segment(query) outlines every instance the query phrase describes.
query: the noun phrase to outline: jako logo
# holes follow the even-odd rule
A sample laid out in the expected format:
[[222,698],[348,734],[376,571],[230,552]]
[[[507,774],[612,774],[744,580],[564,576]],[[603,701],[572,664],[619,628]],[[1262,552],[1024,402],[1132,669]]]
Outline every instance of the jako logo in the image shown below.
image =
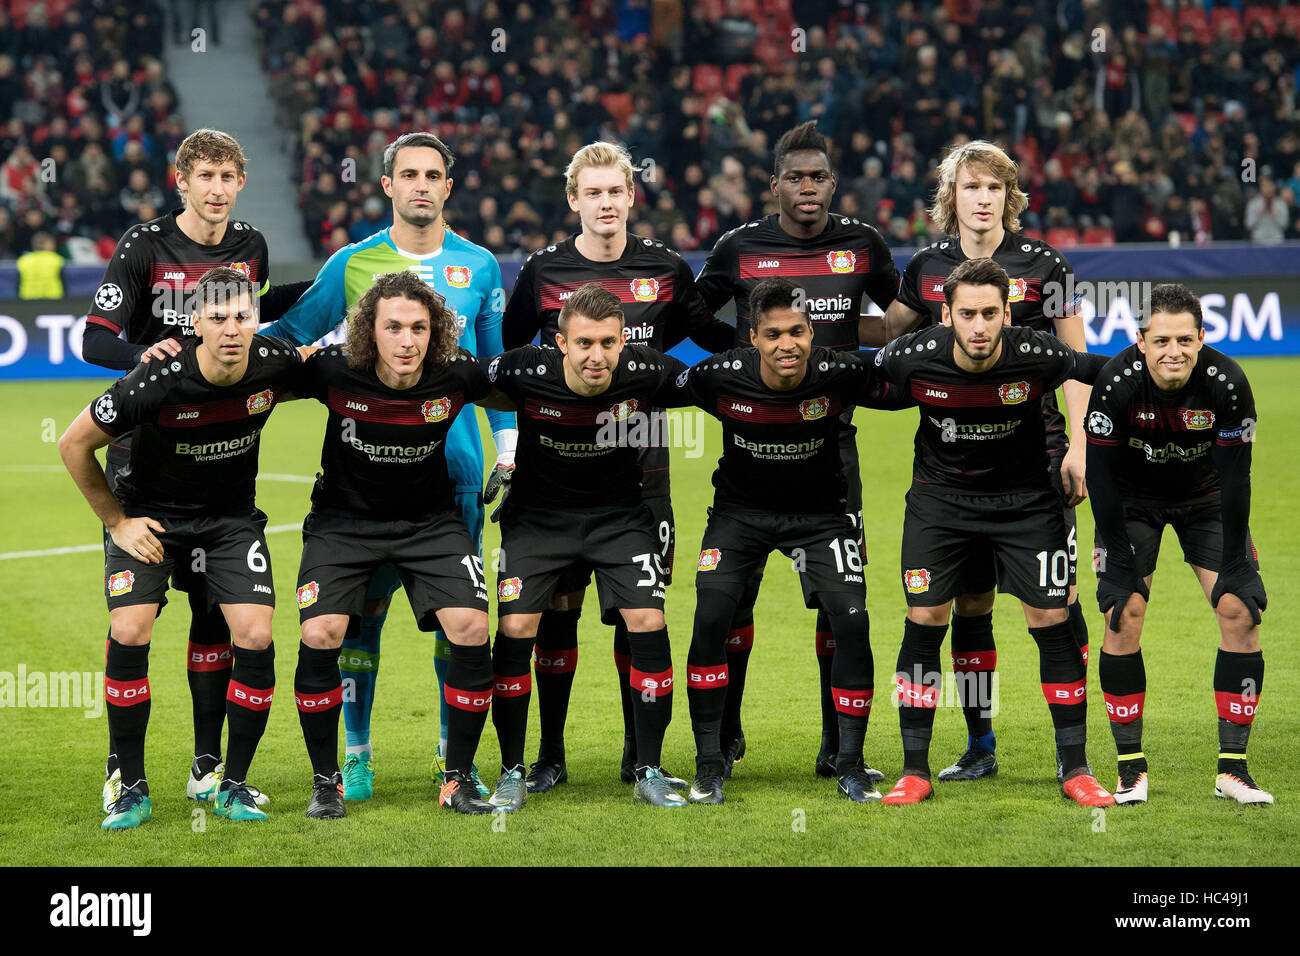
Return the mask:
[[81,894],[78,885],[73,885],[69,893],[56,893],[51,898],[50,925],[56,927],[131,927],[135,936],[148,936],[151,931],[151,892]]

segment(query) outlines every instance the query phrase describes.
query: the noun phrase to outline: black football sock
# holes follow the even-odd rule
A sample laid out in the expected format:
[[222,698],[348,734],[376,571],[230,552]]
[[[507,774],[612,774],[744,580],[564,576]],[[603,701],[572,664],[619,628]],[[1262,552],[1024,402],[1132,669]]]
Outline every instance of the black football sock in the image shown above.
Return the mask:
[[492,695],[492,720],[499,739],[503,772],[523,765],[529,700],[531,696],[531,675],[529,667],[535,636],[520,638],[508,638],[498,631],[492,649],[493,680]]
[[581,609],[564,611],[548,610],[542,614],[534,650],[535,659],[534,666],[539,709],[539,761],[564,760],[564,732],[578,653],[577,630]]
[[953,615],[950,647],[956,688],[971,740],[979,740],[991,733],[992,683],[996,668],[997,655],[990,613],[972,616]]
[[728,682],[721,727],[722,739],[727,742],[733,741],[742,734],[741,712],[748,664],[754,642],[754,623],[753,612],[763,575],[758,574],[750,577],[745,585],[725,637],[726,658],[728,670]]
[[[105,765],[105,775],[106,779],[112,776],[115,770],[120,770],[120,762],[114,740],[112,736],[110,724],[109,740],[108,743],[108,753]],[[107,658],[110,642],[111,644],[111,627],[106,637],[105,652],[105,662],[107,662]]]
[[897,661],[895,681],[899,696],[898,703],[904,756],[904,773],[930,779],[928,756],[933,724],[942,682],[940,667],[940,648],[947,630],[947,625],[921,625],[907,618],[904,627],[904,637]]
[[1119,762],[1140,761],[1139,770],[1146,770],[1147,766],[1142,749],[1143,712],[1145,708],[1146,676],[1141,649],[1132,654],[1116,655],[1101,651],[1098,671],[1100,683]]
[[626,625],[620,617],[614,628],[613,655],[618,677],[619,696],[623,720],[625,753],[631,751],[634,755],[636,743],[636,729],[633,705],[633,693],[630,682],[631,662],[631,652]]
[[1076,599],[1075,603],[1067,605],[1068,618],[1074,640],[1082,655],[1085,671],[1089,662],[1090,650],[1089,644],[1090,638],[1086,618],[1081,606],[1081,602]]
[[469,646],[452,643],[444,687],[444,692],[448,707],[447,747],[445,754],[445,768],[447,772],[458,771],[466,775],[470,772],[492,700],[493,676],[492,654],[488,644]]
[[314,774],[328,778],[338,771],[338,728],[342,697],[341,676],[338,665],[339,649],[316,649],[300,643],[297,665],[294,678],[294,696],[307,750]]
[[222,787],[223,792],[231,783],[244,783],[258,744],[265,730],[274,691],[274,644],[260,651],[236,647],[234,651],[234,661],[227,694],[228,745],[226,755],[226,767]]
[[630,677],[635,724],[638,766],[658,767],[661,762],[663,738],[671,721],[673,680],[670,645],[666,627],[655,631],[628,633],[632,663]]
[[721,727],[728,689],[728,656],[725,649],[726,634],[736,608],[736,597],[716,588],[697,589],[697,599],[692,640],[688,653],[688,701],[696,749],[697,766],[722,763],[721,742]]
[[219,762],[222,751],[222,732],[226,714],[226,696],[232,668],[233,655],[229,628],[219,605],[208,608],[206,589],[197,583],[188,595],[191,613],[187,659],[187,672],[192,701],[194,732],[194,753],[200,760],[200,773],[208,772],[216,765],[206,766],[209,760]]
[[1262,651],[1240,653],[1221,650],[1217,652],[1213,681],[1218,718],[1219,750],[1218,772],[1230,772],[1244,768],[1247,748],[1251,727],[1257,711],[1264,673]]
[[1056,625],[1028,629],[1039,648],[1041,687],[1053,721],[1057,748],[1060,753],[1062,769],[1066,779],[1086,769],[1086,674],[1081,654],[1067,619]]
[[874,663],[869,640],[869,617],[865,607],[859,606],[856,599],[844,594],[827,594],[822,597],[828,622],[834,636],[835,648],[832,660],[830,694],[836,714],[838,746],[836,761],[836,774],[843,777],[863,762],[863,746],[874,693]]
[[106,654],[105,695],[110,735],[116,746],[122,777],[122,788],[142,785],[145,795],[149,790],[145,784],[144,751],[145,738],[151,707],[151,696],[148,678],[149,644],[128,646],[110,638]]
[[832,666],[836,644],[829,619],[824,610],[818,609],[815,636],[815,650],[819,673],[821,720],[821,753],[832,757],[838,752],[839,746],[838,713],[832,699]]

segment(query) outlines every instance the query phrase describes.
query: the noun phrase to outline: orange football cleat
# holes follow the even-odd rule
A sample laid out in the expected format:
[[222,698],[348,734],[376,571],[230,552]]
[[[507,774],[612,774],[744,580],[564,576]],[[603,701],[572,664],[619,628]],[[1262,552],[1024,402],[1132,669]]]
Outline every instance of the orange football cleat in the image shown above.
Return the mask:
[[903,805],[916,804],[933,796],[933,788],[930,781],[917,775],[903,775],[890,792],[884,796],[882,802],[887,805]]
[[1065,780],[1061,785],[1062,795],[1074,800],[1079,806],[1092,807],[1103,807],[1115,805],[1115,798],[1107,791],[1101,785],[1095,777],[1089,774],[1080,774]]

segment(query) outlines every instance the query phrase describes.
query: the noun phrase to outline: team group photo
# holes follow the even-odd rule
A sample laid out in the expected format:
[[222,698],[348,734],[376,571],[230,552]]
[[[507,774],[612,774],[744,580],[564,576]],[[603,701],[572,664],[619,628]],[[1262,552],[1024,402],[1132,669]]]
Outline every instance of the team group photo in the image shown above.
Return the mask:
[[1300,652],[1289,638],[1297,547],[1294,386],[1300,363],[1300,5],[1282,2],[718,2],[261,0],[184,4],[14,0],[0,8],[0,385],[7,428],[0,700],[10,771],[0,775],[7,866],[1294,866]]

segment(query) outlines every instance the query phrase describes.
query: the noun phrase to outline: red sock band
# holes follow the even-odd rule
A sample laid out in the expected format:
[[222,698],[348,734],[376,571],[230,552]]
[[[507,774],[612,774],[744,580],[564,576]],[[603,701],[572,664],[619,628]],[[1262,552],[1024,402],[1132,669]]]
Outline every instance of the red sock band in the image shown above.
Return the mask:
[[457,689],[445,683],[444,688],[444,696],[448,705],[465,711],[480,712],[488,710],[492,701],[493,693],[492,688],[476,691],[466,691]]
[[831,687],[832,698],[836,711],[847,715],[864,717],[869,716],[874,693],[873,689],[846,689]]
[[131,681],[119,681],[105,677],[105,692],[108,703],[121,707],[132,706],[150,699],[151,695],[148,678],[146,677]]
[[494,675],[493,681],[492,696],[509,697],[518,697],[530,693],[532,688],[532,677],[531,673],[526,672],[519,675],[506,676]]
[[1119,723],[1128,724],[1143,716],[1145,696],[1145,691],[1127,695],[1113,695],[1102,691],[1107,712],[1110,720]]
[[577,646],[565,649],[549,650],[540,648],[534,645],[534,665],[537,672],[547,674],[556,674],[571,673],[575,671],[578,652]]
[[836,644],[833,633],[828,631],[817,631],[815,634],[815,647],[816,655],[820,657],[829,656],[833,656]]
[[725,643],[727,652],[732,653],[752,649],[754,637],[754,627],[752,624],[747,626],[729,631]]
[[221,644],[197,644],[191,641],[188,645],[187,656],[187,669],[192,672],[212,672],[232,669],[233,663],[232,645],[228,642]]
[[708,690],[726,687],[729,682],[729,676],[728,665],[724,663],[716,666],[700,666],[688,664],[688,689]]
[[1252,723],[1257,712],[1258,704],[1258,695],[1248,699],[1241,693],[1215,691],[1215,699],[1218,716],[1233,723],[1246,725]]
[[1046,701],[1050,704],[1075,705],[1086,703],[1086,678],[1081,678],[1075,682],[1065,683],[1042,683],[1041,687]]
[[958,673],[996,670],[997,656],[996,648],[987,650],[962,652],[952,652],[953,671]]
[[656,673],[649,673],[640,671],[634,668],[630,669],[630,686],[635,691],[652,697],[659,696],[666,696],[672,692],[673,678],[673,671],[670,666],[667,670]]
[[328,691],[306,692],[295,689],[294,694],[295,704],[300,712],[323,712],[340,705],[342,701],[342,685]]
[[274,686],[267,688],[253,688],[238,682],[232,679],[229,684],[226,699],[249,710],[260,711],[268,710],[272,704],[274,691]]
[[916,685],[900,675],[895,675],[895,681],[899,696],[899,706],[910,706],[931,709],[937,708],[939,689],[932,686]]

